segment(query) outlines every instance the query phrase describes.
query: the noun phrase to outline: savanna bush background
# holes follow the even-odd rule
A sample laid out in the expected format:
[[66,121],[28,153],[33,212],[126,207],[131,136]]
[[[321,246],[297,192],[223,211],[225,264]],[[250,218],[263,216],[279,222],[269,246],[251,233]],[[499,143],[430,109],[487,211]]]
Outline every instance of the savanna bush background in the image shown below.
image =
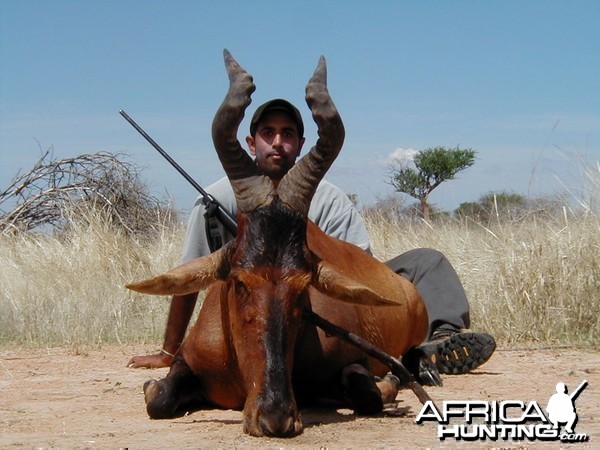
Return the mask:
[[[525,212],[518,217],[504,217],[498,211],[482,221],[469,217],[437,219],[430,224],[392,214],[389,208],[370,208],[363,213],[376,255],[384,260],[415,247],[434,247],[447,255],[464,283],[472,308],[472,329],[490,331],[502,345],[567,345],[600,348],[600,214],[596,206],[600,195],[600,166],[585,167],[590,188],[576,201],[559,207],[554,201],[550,209]],[[62,216],[61,230],[23,231],[12,228],[0,234],[0,343],[7,345],[96,345],[104,343],[154,343],[161,344],[170,298],[144,296],[127,291],[123,285],[176,266],[182,246],[186,225],[170,216],[161,207],[144,214],[153,226],[139,233],[123,227],[94,202],[86,201],[90,208],[68,208]]]

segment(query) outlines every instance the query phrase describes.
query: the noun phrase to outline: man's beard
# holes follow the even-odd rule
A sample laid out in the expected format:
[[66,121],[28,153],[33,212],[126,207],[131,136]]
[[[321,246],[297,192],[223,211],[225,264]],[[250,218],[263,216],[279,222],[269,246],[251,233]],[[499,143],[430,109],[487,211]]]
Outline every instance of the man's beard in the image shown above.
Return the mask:
[[279,180],[282,179],[285,174],[290,170],[293,165],[286,165],[288,164],[281,165],[273,164],[269,164],[264,167],[258,167],[260,173],[270,178]]

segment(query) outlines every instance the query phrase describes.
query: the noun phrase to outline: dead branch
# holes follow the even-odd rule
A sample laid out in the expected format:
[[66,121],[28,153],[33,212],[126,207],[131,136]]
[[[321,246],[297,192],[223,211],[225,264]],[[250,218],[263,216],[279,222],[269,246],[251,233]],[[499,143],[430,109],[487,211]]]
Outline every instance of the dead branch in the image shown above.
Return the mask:
[[51,148],[43,153],[39,159],[29,171],[23,173],[19,171],[6,189],[0,191],[0,232],[5,233],[40,229],[66,230],[73,219],[85,221],[86,211],[100,212],[105,220],[129,233],[147,233],[155,228],[158,216],[170,216],[174,212],[162,202],[150,194],[146,184],[140,179],[140,170],[127,160],[124,154],[112,154],[103,152],[79,155],[71,158],[55,159]]

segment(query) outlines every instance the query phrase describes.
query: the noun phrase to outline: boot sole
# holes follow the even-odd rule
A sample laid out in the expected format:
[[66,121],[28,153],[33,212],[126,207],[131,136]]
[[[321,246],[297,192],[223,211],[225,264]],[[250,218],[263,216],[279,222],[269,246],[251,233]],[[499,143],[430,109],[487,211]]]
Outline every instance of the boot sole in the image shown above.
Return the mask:
[[437,367],[440,373],[447,374],[464,374],[484,364],[492,355],[496,347],[495,341],[491,335],[483,333],[457,333],[441,341],[437,342],[426,343],[420,346],[427,356]]

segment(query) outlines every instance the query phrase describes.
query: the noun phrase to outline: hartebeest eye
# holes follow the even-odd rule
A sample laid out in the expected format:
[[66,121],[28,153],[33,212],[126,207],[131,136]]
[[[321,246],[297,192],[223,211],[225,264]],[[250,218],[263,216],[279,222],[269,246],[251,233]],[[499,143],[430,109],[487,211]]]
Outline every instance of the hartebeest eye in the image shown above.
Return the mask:
[[241,295],[245,298],[247,296],[249,291],[245,283],[239,280],[235,280],[234,284],[234,288],[237,295]]

